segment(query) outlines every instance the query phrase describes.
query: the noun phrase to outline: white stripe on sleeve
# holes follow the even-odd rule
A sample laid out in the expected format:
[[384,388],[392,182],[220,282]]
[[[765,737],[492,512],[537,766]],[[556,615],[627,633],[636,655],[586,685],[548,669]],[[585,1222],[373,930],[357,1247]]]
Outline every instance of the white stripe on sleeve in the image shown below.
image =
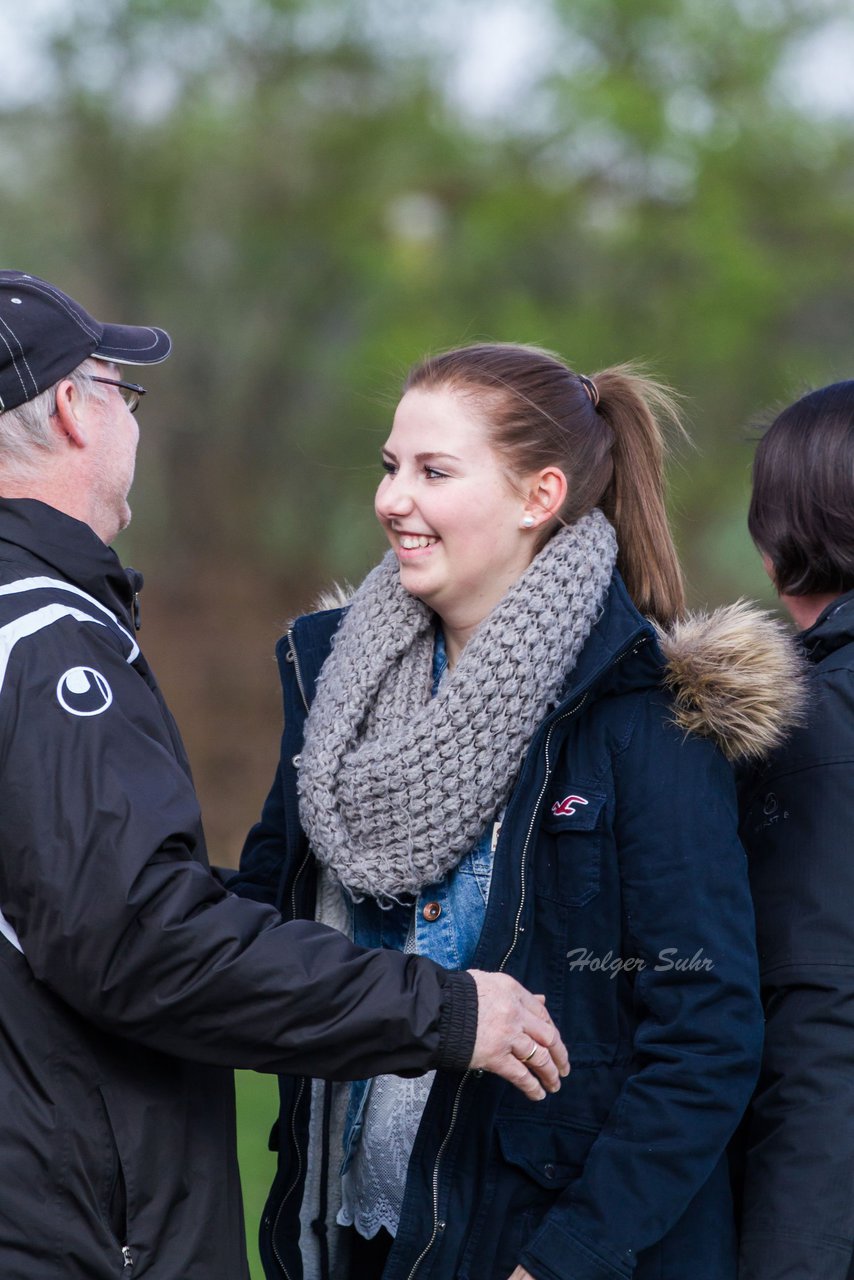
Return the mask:
[[17,950],[23,954],[23,949],[15,931],[6,919],[0,909],[0,935],[4,936]]

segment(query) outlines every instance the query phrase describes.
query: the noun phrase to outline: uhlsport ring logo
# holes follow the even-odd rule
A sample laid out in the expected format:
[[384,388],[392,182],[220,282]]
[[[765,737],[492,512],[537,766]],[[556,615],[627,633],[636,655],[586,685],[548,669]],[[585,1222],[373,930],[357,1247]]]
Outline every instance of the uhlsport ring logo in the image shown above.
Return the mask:
[[84,717],[94,716],[102,713],[111,705],[113,698],[112,690],[102,674],[89,667],[74,667],[65,672],[59,680],[56,691],[57,697],[61,706],[72,715]]

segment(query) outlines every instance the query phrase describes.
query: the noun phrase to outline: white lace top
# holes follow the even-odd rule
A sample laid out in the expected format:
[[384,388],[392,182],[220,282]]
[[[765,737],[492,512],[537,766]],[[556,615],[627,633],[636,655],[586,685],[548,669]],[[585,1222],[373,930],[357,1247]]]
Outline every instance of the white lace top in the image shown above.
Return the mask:
[[[342,1179],[342,1206],[336,1221],[343,1226],[354,1226],[362,1237],[373,1238],[382,1227],[392,1236],[396,1235],[402,1206],[408,1163],[435,1073],[431,1071],[420,1077],[403,1078],[395,1075],[381,1075],[373,1079],[365,1105],[363,1132],[351,1164]],[[404,950],[409,955],[415,951],[414,912]]]

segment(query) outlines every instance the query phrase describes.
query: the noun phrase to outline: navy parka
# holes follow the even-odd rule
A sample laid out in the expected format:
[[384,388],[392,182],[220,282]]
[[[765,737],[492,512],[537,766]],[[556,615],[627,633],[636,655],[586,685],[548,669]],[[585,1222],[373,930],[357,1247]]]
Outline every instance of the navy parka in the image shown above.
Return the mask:
[[[535,1104],[496,1076],[438,1072],[413,1150],[398,1235],[384,1273],[387,1280],[505,1280],[519,1262],[538,1280],[728,1280],[735,1275],[735,1246],[724,1150],[751,1093],[761,1050],[761,1019],[751,906],[730,768],[711,740],[686,735],[671,722],[671,696],[663,687],[664,660],[651,625],[637,613],[618,575],[560,703],[533,737],[501,826],[485,922],[472,967],[510,972],[533,991],[543,992],[569,1049],[572,1071],[559,1093]],[[341,612],[331,611],[298,619],[278,648],[286,711],[281,762],[260,822],[247,840],[237,890],[273,902],[286,914],[312,915],[316,869],[298,821],[296,779],[305,715]],[[297,1240],[308,1125],[306,1081],[282,1078],[278,1173],[262,1224],[262,1249],[268,1278],[294,1280],[302,1274]]]

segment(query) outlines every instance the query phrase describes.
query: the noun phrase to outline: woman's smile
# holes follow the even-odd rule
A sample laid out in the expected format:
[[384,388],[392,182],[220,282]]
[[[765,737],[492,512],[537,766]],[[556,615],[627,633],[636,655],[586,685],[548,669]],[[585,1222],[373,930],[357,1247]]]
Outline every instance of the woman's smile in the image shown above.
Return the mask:
[[435,535],[415,534],[401,531],[393,530],[397,543],[396,549],[399,556],[403,556],[408,559],[417,557],[419,552],[428,551],[440,541]]

